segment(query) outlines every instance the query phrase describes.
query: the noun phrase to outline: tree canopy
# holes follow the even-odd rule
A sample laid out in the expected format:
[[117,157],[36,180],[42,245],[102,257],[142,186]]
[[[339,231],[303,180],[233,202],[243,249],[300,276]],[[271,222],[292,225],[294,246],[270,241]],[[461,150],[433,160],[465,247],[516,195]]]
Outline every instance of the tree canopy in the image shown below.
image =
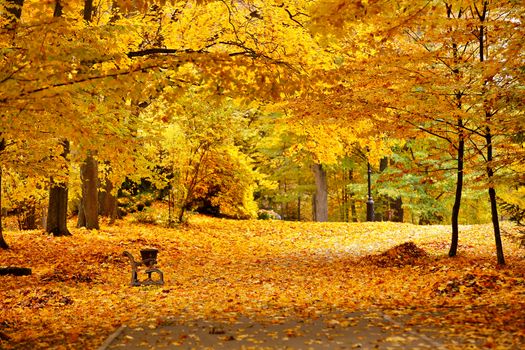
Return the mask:
[[[0,65],[0,160],[6,188],[3,204],[14,210],[26,198],[42,198],[42,190],[57,185],[71,188],[72,202],[86,195],[86,160],[93,159],[97,187],[120,197],[130,192],[130,182],[157,191],[157,199],[171,198],[181,222],[186,211],[207,210],[223,216],[254,217],[258,208],[277,211],[284,217],[299,219],[316,218],[314,204],[305,197],[320,196],[330,203],[324,218],[336,221],[362,218],[366,196],[366,164],[371,164],[373,190],[382,219],[392,218],[391,210],[402,211],[401,220],[423,223],[452,222],[453,237],[450,255],[455,255],[459,222],[479,221],[498,217],[496,200],[521,205],[524,180],[524,32],[525,8],[520,1],[363,1],[359,0],[315,1],[169,1],[83,0],[71,1],[1,0],[0,47],[3,56]],[[479,202],[480,192],[489,189],[492,209]],[[465,205],[476,205],[461,218]],[[82,173],[82,187],[74,178]],[[80,200],[81,213],[87,202]]]

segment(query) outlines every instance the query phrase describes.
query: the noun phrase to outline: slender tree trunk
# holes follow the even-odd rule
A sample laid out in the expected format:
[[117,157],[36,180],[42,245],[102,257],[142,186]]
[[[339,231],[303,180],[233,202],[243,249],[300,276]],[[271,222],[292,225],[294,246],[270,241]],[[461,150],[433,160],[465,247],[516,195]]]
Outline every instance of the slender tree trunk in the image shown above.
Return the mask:
[[[490,112],[489,107],[485,104],[485,124],[486,122],[485,137],[487,154],[486,159],[487,166],[486,167],[487,178],[489,187],[488,191],[491,207],[491,214],[495,239],[498,265],[505,265],[505,260],[503,250],[497,205],[496,192],[494,185],[494,169],[492,163],[494,158],[493,153],[494,148],[492,131],[490,126],[491,122],[491,119],[495,113]],[[475,4],[474,7],[479,18],[480,22],[478,40],[479,38],[479,56],[480,62],[484,62],[486,50],[485,44],[486,28],[484,24],[487,18],[489,1],[483,1],[481,12]],[[489,81],[485,81],[483,87],[484,93],[488,93],[485,88]]]
[[85,227],[88,229],[99,229],[98,214],[99,209],[98,206],[98,167],[97,162],[93,155],[89,154],[81,166],[82,197],[79,209],[79,215],[77,227]]
[[301,196],[299,193],[297,201],[297,221],[301,221]]
[[[51,233],[55,236],[67,236],[71,235],[67,227],[68,196],[68,190],[67,183],[63,182],[56,182],[51,177],[50,182],[49,199],[46,226],[46,232]],[[61,155],[66,163],[67,164],[67,159],[70,149],[68,140],[62,140],[63,152]]]
[[[459,236],[459,215],[461,203],[464,175],[464,159],[465,145],[464,122],[462,118],[458,116],[457,121],[457,133],[458,137],[457,158],[457,173],[455,198],[453,207],[451,220],[452,232],[451,243],[448,256],[453,257],[457,255]],[[456,42],[453,42],[452,47],[455,66],[453,70],[453,74],[457,75],[461,72],[457,66],[460,60],[459,59],[458,46]],[[462,100],[463,94],[458,91],[455,92],[456,104],[458,109],[462,109]],[[445,3],[448,19],[453,18],[452,4]],[[457,15],[458,19],[462,17],[463,9],[460,8]]]
[[499,223],[499,217],[498,213],[497,204],[496,191],[493,184],[494,170],[491,164],[493,160],[493,154],[492,135],[489,127],[487,127],[486,135],[487,155],[487,174],[489,186],[488,192],[491,206],[491,214],[494,232],[497,255],[497,261],[498,265],[505,265],[505,261]]
[[178,221],[176,222],[181,223],[182,223],[184,218],[185,211],[185,209],[186,211],[185,206],[182,206],[179,211],[178,218],[177,217]]
[[451,257],[457,256],[457,252],[459,237],[459,215],[461,203],[464,175],[464,158],[465,144],[463,126],[463,122],[461,118],[458,118],[458,137],[457,160],[457,172],[456,185],[455,198],[452,210],[452,219],[451,217],[452,232],[451,243],[448,255]]
[[[354,196],[355,195],[352,191],[350,194],[349,192],[350,202],[350,208],[352,220],[352,222],[358,222],[357,211],[356,206],[356,202]],[[352,169],[350,169],[348,174],[349,180],[349,182],[352,182],[354,179],[354,174]]]
[[314,210],[314,220],[318,222],[324,222],[328,221],[328,192],[327,177],[326,172],[323,168],[321,164],[313,164],[312,168],[314,175],[316,186],[316,190],[314,198],[315,203]]
[[346,222],[350,221],[349,220],[349,197],[347,187],[347,183],[349,179],[347,178],[347,174],[344,168],[342,170],[342,180],[341,197],[340,214],[341,221]]
[[103,216],[108,217],[110,224],[114,223],[118,217],[117,208],[117,201],[116,197],[112,194],[113,188],[113,184],[107,177],[104,183],[104,187],[102,191],[99,191],[99,214]]

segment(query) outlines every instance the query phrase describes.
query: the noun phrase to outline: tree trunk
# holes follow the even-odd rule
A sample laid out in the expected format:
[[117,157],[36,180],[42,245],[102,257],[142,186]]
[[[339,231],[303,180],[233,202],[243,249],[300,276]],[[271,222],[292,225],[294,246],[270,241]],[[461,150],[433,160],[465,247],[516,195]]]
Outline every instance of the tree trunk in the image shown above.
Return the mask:
[[68,189],[66,184],[55,183],[53,181],[49,191],[49,201],[46,226],[46,232],[51,233],[55,236],[67,236],[71,235],[67,227],[67,218],[68,196]]
[[[382,216],[383,220],[395,222],[403,222],[403,218],[402,197],[391,197],[386,195],[379,198],[380,200],[380,206],[383,202],[383,208],[384,212]],[[382,174],[392,163],[388,157],[385,157],[380,160],[380,165],[379,170]]]
[[[67,183],[61,182],[56,182],[51,177],[50,181],[49,200],[46,225],[46,232],[51,233],[55,236],[67,236],[71,235],[67,227],[68,196],[68,190]],[[70,149],[68,140],[62,140],[63,152],[61,155],[67,164],[67,159]]]
[[314,174],[316,187],[316,191],[314,195],[314,221],[320,222],[324,222],[328,221],[328,192],[327,177],[326,172],[323,168],[321,164],[315,164],[311,167]]
[[[5,4],[5,9],[9,15],[1,14],[7,20],[4,27],[8,32],[14,36],[16,25],[21,17],[24,0],[7,0]],[[9,249],[9,246],[5,240],[3,236],[2,213],[2,169],[0,164],[0,249]],[[0,138],[0,154],[5,150],[6,146],[6,141],[4,138]]]
[[11,15],[8,19],[8,23],[6,27],[9,31],[10,30],[14,29],[16,24],[20,19],[21,17],[24,0],[7,0],[5,6],[6,11]]
[[[497,206],[496,193],[493,182],[494,178],[494,169],[492,164],[493,160],[493,137],[490,125],[491,123],[491,119],[495,113],[491,112],[489,107],[485,104],[485,120],[486,126],[485,137],[487,153],[486,160],[486,170],[488,183],[489,187],[488,191],[491,207],[491,214],[494,232],[497,255],[497,261],[498,265],[505,265],[505,260],[503,251]],[[485,62],[485,35],[486,37],[484,22],[486,21],[488,13],[488,1],[484,1],[481,11],[480,11],[475,4],[474,7],[481,23],[479,27],[479,33],[478,37],[479,41],[479,58],[480,62]],[[483,87],[484,93],[486,93],[485,88],[488,82],[486,80]]]
[[[5,240],[3,236],[3,231],[2,218],[3,214],[2,209],[2,169],[0,165],[0,248],[3,249],[9,249],[9,246]],[[0,143],[0,153],[5,147],[5,140],[1,138]]]
[[33,230],[37,228],[36,209],[34,205],[30,204],[30,206],[22,210],[19,216],[19,229],[22,230]]
[[[98,205],[98,165],[90,151],[80,168],[81,176],[82,197],[80,201],[77,227],[85,227],[88,229],[99,229],[98,214],[99,210]],[[84,0],[83,18],[87,22],[91,22],[94,8],[93,5],[93,0]]]
[[118,216],[117,209],[117,201],[116,197],[112,194],[113,186],[112,182],[106,178],[105,180],[104,189],[101,191],[99,191],[99,214],[103,216],[108,217],[110,221],[110,224],[114,223]]
[[[354,197],[355,195],[352,191],[350,194],[349,192],[350,202],[350,209],[352,220],[352,222],[358,222],[357,211],[356,206],[356,202]],[[352,169],[350,169],[348,174],[349,182],[350,183],[352,183],[354,179],[354,173]]]
[[392,221],[397,222],[403,222],[404,216],[404,211],[402,206],[403,202],[401,197],[397,197],[392,203],[393,216]]
[[464,152],[465,144],[463,128],[463,122],[461,118],[458,118],[458,137],[457,160],[457,174],[456,185],[455,198],[452,210],[452,219],[451,217],[452,230],[451,243],[448,256],[452,257],[456,256],[457,252],[459,236],[459,214],[461,202],[462,194],[464,171]]
[[[451,222],[452,229],[451,244],[448,255],[452,257],[456,256],[457,252],[459,237],[459,214],[462,195],[464,171],[464,156],[465,144],[464,123],[462,118],[458,116],[457,121],[458,142],[457,153],[457,172],[455,198],[452,211]],[[452,47],[452,51],[454,59],[454,63],[455,67],[452,71],[456,76],[461,72],[457,66],[460,62],[457,43],[453,42]],[[456,105],[458,109],[462,109],[462,98],[463,94],[459,91],[455,91]],[[449,19],[454,18],[452,10],[452,4],[445,3],[447,11],[447,16]],[[458,18],[462,18],[463,10],[461,7],[456,17]]]
[[177,216],[178,221],[176,222],[181,223],[182,223],[184,218],[185,210],[185,208],[186,207],[182,206],[179,211],[178,218]]
[[98,214],[99,209],[98,206],[98,168],[97,161],[90,153],[86,158],[80,169],[81,174],[82,190],[82,197],[80,203],[77,227],[85,227],[88,229],[99,229]]
[[301,221],[301,196],[299,193],[297,200],[297,221]]
[[497,261],[498,265],[505,265],[505,261],[502,243],[499,223],[499,219],[497,206],[496,193],[493,182],[494,170],[491,165],[493,158],[493,154],[492,135],[489,127],[487,127],[486,137],[487,153],[487,174],[489,185],[489,190],[488,190],[491,207],[491,213],[494,232],[497,255]]
[[93,3],[95,1],[91,0],[84,0],[84,4],[83,17],[86,22],[91,22],[94,8]]

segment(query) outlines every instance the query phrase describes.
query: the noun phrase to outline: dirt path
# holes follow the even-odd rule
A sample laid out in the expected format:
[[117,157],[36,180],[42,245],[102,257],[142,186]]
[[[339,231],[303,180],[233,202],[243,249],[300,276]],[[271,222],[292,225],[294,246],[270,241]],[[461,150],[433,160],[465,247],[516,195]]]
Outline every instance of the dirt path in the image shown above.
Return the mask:
[[275,349],[444,349],[479,347],[481,339],[469,339],[449,336],[445,330],[410,326],[405,325],[410,316],[389,316],[382,312],[374,312],[356,312],[344,315],[339,314],[304,320],[292,319],[279,319],[255,321],[243,318],[233,323],[205,320],[183,321],[174,319],[156,327],[140,327],[133,329],[121,326],[98,350],[135,349]]

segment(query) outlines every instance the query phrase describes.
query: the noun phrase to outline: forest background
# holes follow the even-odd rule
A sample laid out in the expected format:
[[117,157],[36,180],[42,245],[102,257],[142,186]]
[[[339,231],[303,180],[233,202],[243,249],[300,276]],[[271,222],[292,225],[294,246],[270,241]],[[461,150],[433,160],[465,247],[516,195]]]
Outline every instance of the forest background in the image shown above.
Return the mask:
[[[188,210],[238,218],[278,216],[286,220],[363,221],[366,217],[368,168],[372,173],[371,185],[375,206],[375,220],[405,221],[419,224],[452,223],[452,256],[459,223],[493,222],[497,238],[499,231],[497,200],[507,210],[506,215],[517,220],[524,207],[524,76],[523,35],[524,5],[517,1],[116,1],[4,0],[2,4],[2,37],[0,154],[3,214],[15,214],[20,228],[30,229],[40,225],[56,235],[69,235],[65,220],[72,214],[78,214],[78,227],[98,228],[99,214],[112,218],[138,211],[139,220],[171,224],[183,221]],[[148,213],[148,205],[157,199],[169,204],[164,218]],[[8,245],[0,234],[1,246]]]
[[[0,248],[2,264],[32,267],[32,276],[1,276],[0,345],[9,348],[94,348],[120,324],[159,326],[169,314],[188,319],[244,316],[272,320],[288,317],[308,319],[322,315],[335,325],[334,310],[345,313],[374,308],[387,312],[425,315],[412,322],[441,330],[445,339],[468,335],[480,347],[522,348],[525,330],[523,247],[500,229],[500,218],[511,219],[518,225],[504,223],[506,232],[522,232],[525,215],[524,57],[525,6],[521,0],[424,1],[416,0],[199,0],[177,1],[116,0],[0,0]],[[121,253],[126,248],[136,255],[141,246],[159,247],[159,260],[167,281],[162,288],[129,288],[129,265]],[[341,221],[346,223],[302,223],[292,221]],[[349,223],[368,220],[405,222]],[[499,267],[494,270],[494,244]],[[221,217],[192,215],[193,211]],[[229,219],[281,219],[277,221]]]

